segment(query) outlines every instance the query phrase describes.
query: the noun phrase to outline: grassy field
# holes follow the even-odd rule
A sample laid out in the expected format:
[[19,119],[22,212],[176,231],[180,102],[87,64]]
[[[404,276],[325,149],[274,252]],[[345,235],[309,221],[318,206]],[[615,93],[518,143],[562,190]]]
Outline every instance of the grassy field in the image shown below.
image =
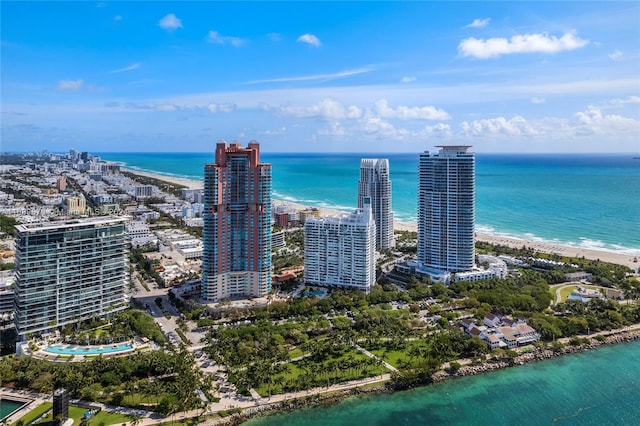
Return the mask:
[[[31,422],[47,411],[52,409],[52,402],[46,402],[39,405],[35,408],[22,417],[20,420],[22,420],[23,424],[27,424]],[[17,422],[10,425],[15,426]]]
[[[69,418],[74,419],[74,426],[79,425],[80,421],[84,414],[88,409],[83,407],[73,406],[69,405]],[[33,424],[46,424],[50,423],[53,419],[53,413],[51,410],[45,417],[41,418],[38,422]]]
[[[98,425],[102,424],[107,425],[119,425],[130,422],[133,418],[129,416],[117,413],[113,413],[101,411],[97,415],[90,417],[91,424]],[[74,406],[69,406],[69,418],[74,420],[73,426],[77,426],[80,424],[81,420],[88,409],[84,407]],[[47,416],[43,417],[40,421],[33,424],[47,424],[53,420],[53,414],[51,411]]]
[[299,357],[308,353],[298,348],[292,349],[294,350],[289,351],[289,358],[292,359]]
[[415,341],[409,341],[405,342],[405,347],[402,349],[388,349],[384,347],[376,349],[365,348],[378,357],[378,358],[382,359],[394,367],[399,368],[402,362],[408,362],[412,359],[411,352],[419,348],[426,350],[428,347],[425,341],[421,340],[417,340]]
[[[372,377],[389,372],[384,366],[374,366],[366,363],[370,358],[350,346],[341,355],[318,361],[308,358],[287,364],[288,369],[285,373],[276,375],[271,386],[271,395],[273,395],[304,388],[310,385],[317,386],[324,386],[364,378]],[[269,397],[269,387],[267,383],[254,384],[254,388],[261,397]]]
[[92,418],[92,423],[99,425],[99,424],[103,423],[106,425],[119,425],[130,422],[133,418],[124,414],[108,412],[101,410],[96,416]]
[[[568,296],[578,287],[578,285],[566,285],[568,286],[560,285],[555,285],[551,286],[549,290],[553,297],[553,303],[557,302],[556,301],[556,292],[558,288],[562,288],[560,292],[560,297],[562,302],[566,301]],[[579,286],[586,289],[594,290],[595,289],[604,289],[604,287],[593,285],[586,285],[580,284]]]

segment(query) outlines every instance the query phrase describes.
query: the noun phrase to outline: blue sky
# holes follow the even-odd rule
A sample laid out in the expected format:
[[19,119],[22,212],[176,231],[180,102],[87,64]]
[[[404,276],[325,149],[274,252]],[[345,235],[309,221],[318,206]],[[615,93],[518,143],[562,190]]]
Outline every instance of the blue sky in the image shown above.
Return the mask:
[[640,2],[222,2],[82,2],[0,2],[1,27],[1,151],[66,151],[71,148],[96,152],[141,151],[212,151],[219,140],[259,141],[264,152],[418,152],[443,144],[470,144],[476,152],[640,152]]

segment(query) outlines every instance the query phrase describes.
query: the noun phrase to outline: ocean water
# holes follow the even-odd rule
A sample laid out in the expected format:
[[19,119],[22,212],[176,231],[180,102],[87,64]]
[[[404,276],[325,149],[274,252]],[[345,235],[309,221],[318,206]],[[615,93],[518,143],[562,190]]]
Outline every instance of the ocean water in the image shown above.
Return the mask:
[[301,410],[253,419],[247,422],[248,426],[276,425],[283,426],[320,426],[431,425],[522,425],[574,425],[578,426],[629,425],[640,425],[640,405],[638,401],[640,390],[640,340],[629,343],[611,346],[475,376],[465,377],[397,393],[350,398],[336,405]]
[[[512,237],[640,255],[640,160],[629,154],[476,154],[476,229],[480,233]],[[415,222],[417,215],[416,201],[418,153],[387,154],[337,153],[326,154],[276,153],[263,152],[260,159],[273,165],[273,199],[350,211],[356,206],[360,158],[389,158],[393,197],[392,204],[396,221]],[[215,161],[212,153],[98,153],[102,159],[120,162],[130,168],[199,180],[203,179],[203,164]]]

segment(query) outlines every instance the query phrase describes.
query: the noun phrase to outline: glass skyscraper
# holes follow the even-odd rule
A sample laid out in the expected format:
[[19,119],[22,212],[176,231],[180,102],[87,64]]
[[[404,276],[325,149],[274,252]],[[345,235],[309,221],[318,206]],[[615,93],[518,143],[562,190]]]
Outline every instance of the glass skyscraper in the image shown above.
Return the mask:
[[475,154],[467,151],[471,146],[438,146],[441,150],[436,155],[428,152],[420,153],[418,192],[418,236],[417,261],[424,268],[432,270],[452,273],[472,270],[474,266],[475,218]]
[[271,291],[271,164],[260,164],[259,144],[252,140],[245,149],[236,141],[227,146],[226,142],[222,141],[216,145],[215,164],[205,164],[204,175],[204,221],[203,280],[202,284],[203,298],[208,301],[216,301],[233,297],[263,297]]
[[129,266],[127,252],[126,218],[116,217],[99,217],[87,219],[16,225],[16,279],[14,289],[15,323],[18,335],[24,338],[26,334],[45,331],[96,316],[103,317],[127,308],[124,296],[125,287],[129,281]]
[[361,159],[360,170],[360,177],[358,185],[358,208],[363,209],[365,199],[369,199],[371,203],[372,214],[376,224],[376,245],[379,250],[394,248],[393,216],[392,205],[391,181],[389,175],[389,161],[386,159]]

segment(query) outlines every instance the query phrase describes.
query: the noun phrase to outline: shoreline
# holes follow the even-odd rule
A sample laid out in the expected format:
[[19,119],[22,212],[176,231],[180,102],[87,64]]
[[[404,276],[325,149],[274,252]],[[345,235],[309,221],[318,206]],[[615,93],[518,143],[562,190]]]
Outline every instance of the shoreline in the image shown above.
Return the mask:
[[[480,233],[476,235],[476,240],[498,245],[502,245],[514,248],[520,248],[524,246],[530,247],[539,252],[569,257],[575,257],[595,260],[622,265],[634,270],[640,266],[639,262],[633,262],[634,258],[640,258],[640,253],[630,254],[625,254],[617,252],[584,248],[573,246],[510,237],[498,236]],[[148,172],[140,171],[124,167],[121,169],[133,174],[157,179],[184,186],[190,189],[202,189],[204,184],[200,181]],[[343,211],[329,208],[306,205],[285,200],[272,199],[272,205],[287,205],[300,210],[310,207],[317,207],[321,216],[327,216],[343,214]],[[417,223],[394,221],[394,231],[404,231],[417,232]]]
[[[563,338],[565,346],[559,350],[543,349],[536,349],[521,354],[513,358],[492,358],[475,365],[464,364],[456,373],[449,373],[443,368],[431,376],[429,380],[419,381],[401,387],[383,383],[378,386],[363,388],[355,388],[323,394],[321,393],[248,408],[228,418],[219,419],[216,423],[227,426],[239,425],[251,419],[259,417],[267,417],[281,413],[307,408],[335,405],[350,397],[368,395],[379,395],[429,386],[438,383],[462,377],[479,375],[485,373],[556,358],[585,352],[602,347],[632,342],[640,339],[640,323],[619,329],[590,334],[588,343],[573,346],[566,344],[571,338]],[[598,336],[605,336],[605,340],[599,341],[594,338]]]

